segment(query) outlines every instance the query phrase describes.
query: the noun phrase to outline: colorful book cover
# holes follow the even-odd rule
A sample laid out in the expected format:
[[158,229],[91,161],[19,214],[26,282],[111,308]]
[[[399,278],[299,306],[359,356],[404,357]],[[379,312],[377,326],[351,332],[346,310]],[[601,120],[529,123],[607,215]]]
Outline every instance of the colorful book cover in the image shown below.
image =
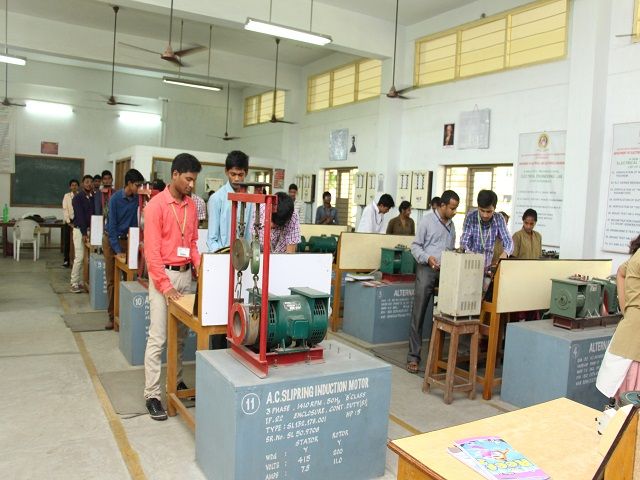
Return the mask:
[[481,436],[462,439],[455,442],[456,446],[473,460],[478,467],[480,472],[483,472],[499,480],[545,480],[550,478],[547,474],[500,437],[490,436]]

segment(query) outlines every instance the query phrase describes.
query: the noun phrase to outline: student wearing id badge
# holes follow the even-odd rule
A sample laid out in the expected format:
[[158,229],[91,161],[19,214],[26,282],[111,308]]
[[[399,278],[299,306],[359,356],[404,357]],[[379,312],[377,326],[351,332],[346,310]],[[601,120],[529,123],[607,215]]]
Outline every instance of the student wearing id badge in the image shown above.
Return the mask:
[[[160,399],[161,395],[160,377],[162,352],[166,343],[167,331],[167,306],[170,299],[177,300],[184,294],[191,292],[192,267],[196,273],[200,262],[200,254],[197,249],[198,231],[198,219],[194,202],[189,196],[195,187],[196,180],[201,168],[200,162],[191,154],[181,153],[173,160],[171,168],[171,183],[162,192],[151,199],[144,210],[145,248],[144,252],[149,274],[150,327],[145,353],[145,384],[144,395],[148,412],[153,420],[166,420],[167,416]],[[188,329],[180,323],[178,339],[178,391],[187,388],[182,379],[182,355],[184,339]]]

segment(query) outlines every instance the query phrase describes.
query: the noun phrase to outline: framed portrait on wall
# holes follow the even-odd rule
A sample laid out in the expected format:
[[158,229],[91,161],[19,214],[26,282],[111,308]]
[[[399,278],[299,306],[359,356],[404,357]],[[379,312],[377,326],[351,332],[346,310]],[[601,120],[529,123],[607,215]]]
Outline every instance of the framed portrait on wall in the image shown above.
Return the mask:
[[453,148],[454,144],[455,124],[449,123],[444,125],[443,130],[443,148]]

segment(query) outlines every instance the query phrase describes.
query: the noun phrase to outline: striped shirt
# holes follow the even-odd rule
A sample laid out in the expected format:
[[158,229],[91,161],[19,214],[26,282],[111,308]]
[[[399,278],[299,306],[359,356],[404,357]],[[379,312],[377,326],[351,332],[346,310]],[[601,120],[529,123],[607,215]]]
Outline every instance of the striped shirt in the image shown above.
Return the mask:
[[206,220],[207,210],[206,204],[202,198],[196,194],[192,192],[191,197],[195,204],[197,213],[198,221],[202,221]]
[[[271,234],[271,253],[286,253],[286,249],[288,245],[297,245],[301,240],[299,219],[296,211],[294,210],[291,219],[283,226],[277,226],[272,223]],[[259,231],[260,245],[262,249],[264,240],[264,227]],[[264,208],[261,204],[260,213],[260,220],[262,225],[264,225]]]
[[482,253],[485,259],[485,268],[491,267],[494,250],[494,246],[497,238],[502,239],[504,252],[511,256],[513,249],[513,242],[508,230],[503,216],[499,214],[494,214],[489,222],[481,224],[478,210],[474,209],[469,212],[465,218],[463,226],[463,230],[460,242],[460,246],[467,252]]

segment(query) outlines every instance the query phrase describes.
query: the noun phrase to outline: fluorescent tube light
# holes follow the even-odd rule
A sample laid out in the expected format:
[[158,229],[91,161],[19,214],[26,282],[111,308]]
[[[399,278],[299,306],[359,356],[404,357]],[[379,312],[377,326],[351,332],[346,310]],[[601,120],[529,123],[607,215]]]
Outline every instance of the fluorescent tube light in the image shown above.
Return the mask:
[[30,100],[26,100],[26,110],[33,113],[53,116],[64,117],[69,116],[73,114],[73,110],[70,105],[64,104],[45,102]]
[[26,59],[22,57],[18,57],[14,56],[0,54],[0,62],[23,66],[26,65]]
[[310,31],[301,30],[285,26],[250,18],[248,18],[243,29],[278,37],[290,39],[322,46],[332,42],[332,39],[329,35],[317,34]]
[[189,80],[181,78],[167,77],[163,77],[163,82],[176,85],[191,87],[215,91],[221,91],[223,87],[216,85],[203,82],[199,82],[194,80]]
[[136,126],[154,126],[160,124],[161,120],[161,116],[157,114],[146,113],[142,112],[125,111],[121,111],[119,114],[119,120],[125,124]]

